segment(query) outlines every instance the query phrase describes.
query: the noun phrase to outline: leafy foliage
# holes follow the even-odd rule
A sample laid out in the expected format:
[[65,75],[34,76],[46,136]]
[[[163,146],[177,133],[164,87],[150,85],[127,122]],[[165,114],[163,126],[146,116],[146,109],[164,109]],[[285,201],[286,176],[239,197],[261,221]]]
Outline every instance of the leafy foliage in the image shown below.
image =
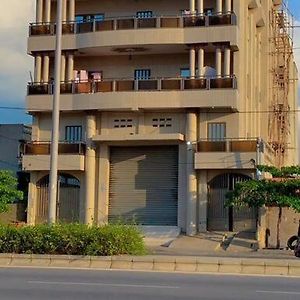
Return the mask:
[[286,177],[293,175],[300,175],[300,166],[292,166],[284,167],[280,168],[280,169],[273,166],[261,165],[259,165],[258,168],[259,171],[270,172],[273,177],[277,177],[281,178]]
[[108,225],[99,227],[95,226],[89,226],[81,224],[58,224],[56,225],[42,225],[18,227],[0,225],[0,253],[37,254],[55,254],[78,255],[105,256],[126,254],[137,255],[145,254],[145,246],[141,235],[135,226],[119,225]]
[[300,188],[300,180],[285,180],[279,181],[261,180],[263,181],[252,180],[241,182],[236,185],[235,190],[227,194],[227,201],[226,205],[231,206],[242,206],[257,207],[268,206],[289,207],[295,210],[296,212],[300,212],[300,198],[299,194]]
[[22,200],[23,198],[23,193],[17,189],[18,184],[17,179],[13,176],[11,172],[3,170],[0,170],[0,213],[5,212],[7,212],[9,208],[9,204],[13,203],[16,200]]

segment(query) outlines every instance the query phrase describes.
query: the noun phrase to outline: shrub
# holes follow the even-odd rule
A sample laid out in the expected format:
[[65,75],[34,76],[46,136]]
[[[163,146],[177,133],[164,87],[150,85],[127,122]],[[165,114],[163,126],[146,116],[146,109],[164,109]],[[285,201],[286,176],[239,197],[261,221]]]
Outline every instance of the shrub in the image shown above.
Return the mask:
[[26,226],[18,228],[7,225],[0,225],[0,253],[35,254],[54,254],[104,256],[128,254],[135,255],[141,255],[145,254],[145,246],[141,235],[137,228],[133,226],[121,225],[109,225],[98,227],[94,226],[90,227],[86,225],[78,224],[58,224],[56,225],[46,225]]

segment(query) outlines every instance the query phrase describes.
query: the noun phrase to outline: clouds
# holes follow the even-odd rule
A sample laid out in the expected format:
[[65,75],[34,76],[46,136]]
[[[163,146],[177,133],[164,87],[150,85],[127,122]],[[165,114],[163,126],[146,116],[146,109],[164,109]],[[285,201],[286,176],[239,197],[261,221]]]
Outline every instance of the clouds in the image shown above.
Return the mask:
[[[24,106],[26,90],[26,83],[29,79],[29,72],[32,68],[32,59],[26,55],[26,50],[28,31],[28,23],[34,19],[34,0],[10,0],[1,2],[0,19],[0,57],[1,61],[0,66],[0,105],[11,106],[15,105]],[[0,121],[2,123],[2,113]]]

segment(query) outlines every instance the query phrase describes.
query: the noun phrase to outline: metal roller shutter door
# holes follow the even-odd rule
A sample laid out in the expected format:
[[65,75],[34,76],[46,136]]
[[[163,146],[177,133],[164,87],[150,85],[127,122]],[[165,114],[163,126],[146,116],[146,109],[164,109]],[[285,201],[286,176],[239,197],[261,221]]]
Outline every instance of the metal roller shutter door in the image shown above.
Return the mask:
[[140,225],[173,226],[177,226],[178,186],[178,146],[160,146],[158,147],[111,147],[110,172],[109,214],[109,222],[114,222],[120,220],[121,222],[130,223],[134,222]]

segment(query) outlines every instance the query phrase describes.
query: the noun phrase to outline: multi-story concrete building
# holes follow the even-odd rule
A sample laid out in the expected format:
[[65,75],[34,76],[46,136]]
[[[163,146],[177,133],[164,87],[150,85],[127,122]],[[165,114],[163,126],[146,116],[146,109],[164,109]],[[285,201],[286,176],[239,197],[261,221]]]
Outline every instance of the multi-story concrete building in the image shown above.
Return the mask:
[[[58,218],[62,220],[78,220],[82,222],[102,224],[120,219],[124,222],[136,222],[143,225],[173,226],[188,234],[206,230],[253,230],[256,225],[256,212],[248,209],[238,210],[224,208],[225,194],[234,187],[235,182],[255,176],[256,164],[294,164],[296,159],[295,114],[286,112],[295,109],[297,71],[292,56],[287,23],[289,18],[281,9],[281,0],[167,0],[163,1],[119,0],[63,0],[63,49],[61,69],[60,135],[59,158],[60,186],[58,204]],[[31,173],[29,193],[28,219],[30,223],[42,222],[47,219],[48,204],[47,189],[48,185],[52,98],[54,64],[56,1],[37,0],[36,23],[31,24],[27,52],[35,58],[34,82],[28,85],[27,108],[33,119],[32,143],[28,145],[23,160],[23,168]]]

